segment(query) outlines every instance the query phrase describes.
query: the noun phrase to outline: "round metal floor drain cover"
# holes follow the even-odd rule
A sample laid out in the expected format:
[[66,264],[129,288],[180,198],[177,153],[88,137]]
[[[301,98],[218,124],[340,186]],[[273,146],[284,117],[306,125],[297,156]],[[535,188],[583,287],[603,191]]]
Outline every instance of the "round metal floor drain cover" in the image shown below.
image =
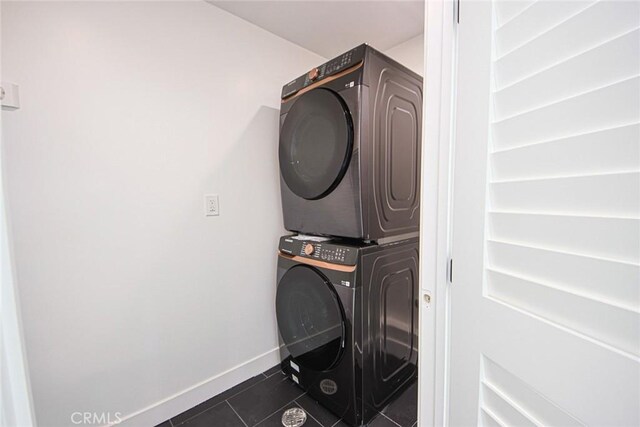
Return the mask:
[[283,413],[282,420],[282,425],[286,427],[297,427],[301,426],[306,422],[307,416],[304,410],[300,408],[292,408],[287,410]]

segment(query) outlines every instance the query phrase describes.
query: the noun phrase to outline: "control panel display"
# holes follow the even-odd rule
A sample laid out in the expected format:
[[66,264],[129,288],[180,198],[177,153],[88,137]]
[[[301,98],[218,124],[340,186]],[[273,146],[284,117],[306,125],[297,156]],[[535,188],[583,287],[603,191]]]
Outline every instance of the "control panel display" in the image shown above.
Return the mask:
[[333,263],[345,263],[347,259],[347,254],[349,251],[347,248],[323,243],[307,243],[301,249],[299,256],[305,256]]
[[330,242],[322,242],[301,240],[297,240],[283,237],[280,243],[280,250],[285,253],[295,256],[304,257],[335,264],[351,265],[355,265],[357,260],[357,248]]
[[351,64],[353,56],[353,51],[350,51],[337,58],[332,60],[324,65],[326,74],[332,74],[342,69]]
[[282,91],[282,98],[286,98],[307,86],[346,69],[358,63],[363,60],[366,45],[361,45],[313,69],[304,75],[296,79],[285,85]]

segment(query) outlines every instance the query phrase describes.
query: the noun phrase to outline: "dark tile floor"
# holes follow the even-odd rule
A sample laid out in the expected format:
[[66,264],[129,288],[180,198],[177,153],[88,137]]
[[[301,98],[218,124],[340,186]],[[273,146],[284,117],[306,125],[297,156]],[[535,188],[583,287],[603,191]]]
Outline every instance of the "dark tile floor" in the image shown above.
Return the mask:
[[[308,415],[304,427],[343,427],[347,425],[324,408],[280,372],[278,365],[260,374],[162,423],[158,427],[254,427],[280,427],[282,415],[285,410],[295,407],[303,408]],[[414,427],[417,423],[417,384],[414,384],[372,420],[367,426],[374,427]]]

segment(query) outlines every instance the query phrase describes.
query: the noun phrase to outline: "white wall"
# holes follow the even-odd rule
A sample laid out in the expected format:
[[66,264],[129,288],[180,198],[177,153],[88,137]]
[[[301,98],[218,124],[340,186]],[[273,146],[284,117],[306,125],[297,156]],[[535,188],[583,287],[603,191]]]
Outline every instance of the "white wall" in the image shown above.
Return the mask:
[[[6,205],[4,171],[4,164],[0,151],[0,426],[28,426],[33,425],[33,406],[31,396],[28,368],[26,364],[24,337],[21,319],[19,297],[14,279],[15,266],[12,253]],[[0,129],[2,129],[2,114],[0,114]],[[0,147],[2,147],[2,135],[0,131]],[[0,23],[2,9],[0,6]]]
[[394,59],[424,77],[424,33],[408,40],[385,51],[386,54]]
[[[283,234],[276,159],[279,94],[282,84],[324,59],[205,3],[141,2],[2,2],[2,49],[3,79],[20,83],[22,110],[3,113],[4,158],[27,351],[38,423],[42,426],[69,425],[74,410],[132,414],[189,389],[188,393],[138,416],[129,424],[150,425],[178,412],[276,362],[277,331],[273,309],[277,236]],[[203,217],[204,193],[220,194],[220,217]],[[257,357],[242,369],[226,371]]]

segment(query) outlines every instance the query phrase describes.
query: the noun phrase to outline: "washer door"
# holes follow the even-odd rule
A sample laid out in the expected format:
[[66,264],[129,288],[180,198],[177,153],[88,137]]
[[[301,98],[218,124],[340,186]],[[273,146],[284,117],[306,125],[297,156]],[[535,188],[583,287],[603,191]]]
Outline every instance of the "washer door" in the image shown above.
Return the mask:
[[343,310],[337,295],[330,282],[320,271],[312,267],[297,265],[285,272],[278,285],[276,300],[276,310],[279,332],[289,352],[298,364],[314,371],[321,371],[328,370],[336,364],[342,354],[345,335],[345,324]]
[[344,102],[338,94],[328,89],[319,88],[302,95],[296,100],[287,114],[280,131],[279,154],[280,171],[287,186],[298,196],[310,200],[318,199],[326,196],[337,186],[348,168],[353,145],[353,125],[351,116]]

